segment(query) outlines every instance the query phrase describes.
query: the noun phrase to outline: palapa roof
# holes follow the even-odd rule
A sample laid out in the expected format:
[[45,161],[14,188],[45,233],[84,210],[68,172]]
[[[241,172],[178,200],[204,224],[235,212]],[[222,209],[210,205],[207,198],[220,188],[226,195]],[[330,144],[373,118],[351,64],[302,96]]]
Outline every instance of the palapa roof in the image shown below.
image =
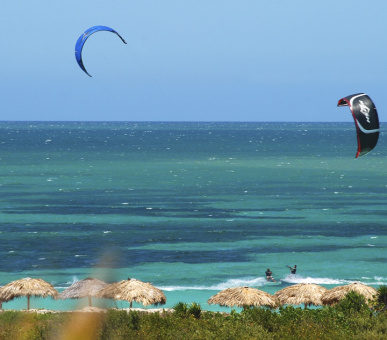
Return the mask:
[[224,290],[211,297],[208,301],[209,304],[218,304],[221,306],[237,307],[252,306],[263,306],[276,307],[276,299],[270,294],[266,292],[256,289],[245,286],[241,287],[229,288]]
[[58,299],[75,299],[87,297],[95,297],[100,290],[108,285],[107,283],[95,278],[90,277],[76,282],[66,289],[61,293],[59,295]]
[[56,298],[58,294],[57,290],[49,283],[41,279],[36,279],[27,277],[19,280],[13,281],[4,286],[0,290],[0,301],[6,302],[22,296],[33,296],[46,297],[51,296]]
[[123,300],[131,302],[135,301],[145,306],[150,305],[166,304],[166,298],[163,292],[159,289],[148,283],[143,282],[136,279],[129,279],[118,282],[110,284],[101,290],[99,292],[95,297],[104,298],[118,300]]
[[376,289],[358,282],[356,282],[351,284],[343,286],[339,286],[331,289],[324,293],[322,300],[323,304],[328,305],[332,305],[337,303],[347,295],[350,291],[354,291],[364,296],[366,300],[372,300],[377,293]]
[[281,304],[298,305],[302,304],[309,305],[322,305],[322,295],[328,290],[320,285],[309,283],[300,283],[282,289],[276,292],[274,295],[278,300]]

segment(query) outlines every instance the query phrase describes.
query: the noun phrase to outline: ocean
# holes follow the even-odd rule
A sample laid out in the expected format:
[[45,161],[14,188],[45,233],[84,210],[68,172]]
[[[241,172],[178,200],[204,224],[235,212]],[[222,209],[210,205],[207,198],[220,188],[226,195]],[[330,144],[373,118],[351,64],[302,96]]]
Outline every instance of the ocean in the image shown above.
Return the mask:
[[[329,288],[357,281],[376,287],[387,284],[387,209],[387,153],[383,132],[376,147],[369,155],[355,159],[357,145],[354,123],[170,122],[0,122],[0,286],[24,277],[42,278],[62,291],[76,281],[91,276],[112,282],[132,278],[151,283],[164,291],[167,298],[166,309],[179,302],[198,302],[204,310],[228,311],[232,309],[207,304],[207,300],[222,289],[240,286],[250,286],[271,293],[295,283],[316,283]],[[31,308],[67,310],[87,305],[87,300],[56,300],[37,298],[31,300]],[[3,304],[3,309],[26,309],[26,299],[20,298]],[[270,268],[277,283],[268,283],[265,279],[266,268]],[[291,275],[286,265],[298,267],[297,275]],[[119,301],[111,304],[120,308],[129,307],[128,303]],[[95,305],[107,302],[96,300]]]

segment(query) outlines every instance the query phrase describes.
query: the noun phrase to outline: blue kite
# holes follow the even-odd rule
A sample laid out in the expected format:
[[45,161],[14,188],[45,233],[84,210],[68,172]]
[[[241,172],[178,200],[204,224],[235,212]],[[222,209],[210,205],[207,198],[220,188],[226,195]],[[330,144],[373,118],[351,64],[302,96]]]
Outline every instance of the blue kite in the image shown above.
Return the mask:
[[127,44],[125,40],[120,36],[120,34],[111,28],[106,26],[93,26],[85,31],[79,38],[76,43],[75,48],[75,57],[79,66],[87,75],[91,77],[91,76],[86,70],[83,63],[82,58],[82,50],[84,45],[86,41],[92,34],[97,32],[100,31],[108,31],[116,34],[123,42],[123,43]]

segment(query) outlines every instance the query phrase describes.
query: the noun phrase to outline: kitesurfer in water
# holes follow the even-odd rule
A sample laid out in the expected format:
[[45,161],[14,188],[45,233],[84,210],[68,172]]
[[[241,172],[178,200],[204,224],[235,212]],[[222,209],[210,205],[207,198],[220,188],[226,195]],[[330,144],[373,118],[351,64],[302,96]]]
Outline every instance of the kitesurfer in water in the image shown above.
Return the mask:
[[270,268],[267,268],[267,271],[265,272],[267,281],[269,281],[276,282],[272,275],[272,271],[271,273]]
[[294,267],[291,267],[287,265],[288,269],[289,268],[291,272],[291,274],[296,274],[297,266],[298,265],[294,265]]

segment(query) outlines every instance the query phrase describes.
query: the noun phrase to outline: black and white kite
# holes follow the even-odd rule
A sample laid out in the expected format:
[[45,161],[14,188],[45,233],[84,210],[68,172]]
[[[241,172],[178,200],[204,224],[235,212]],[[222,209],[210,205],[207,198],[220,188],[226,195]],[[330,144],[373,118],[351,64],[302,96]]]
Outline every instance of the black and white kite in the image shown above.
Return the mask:
[[356,126],[358,147],[356,155],[356,158],[364,155],[371,151],[377,144],[379,136],[379,121],[376,108],[373,102],[369,96],[363,93],[359,93],[340,99],[337,106],[349,106],[353,116]]

